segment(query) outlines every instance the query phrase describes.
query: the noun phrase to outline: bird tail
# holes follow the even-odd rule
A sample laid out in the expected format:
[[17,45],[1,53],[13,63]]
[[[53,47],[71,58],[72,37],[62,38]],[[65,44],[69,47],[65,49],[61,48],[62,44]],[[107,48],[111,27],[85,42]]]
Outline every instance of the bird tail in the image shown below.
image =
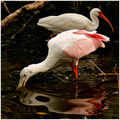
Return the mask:
[[83,35],[96,39],[101,40],[106,42],[111,40],[109,40],[110,38],[104,35],[96,33],[98,31],[94,31],[90,32],[83,30],[79,30],[81,31],[76,31],[72,33],[74,34]]

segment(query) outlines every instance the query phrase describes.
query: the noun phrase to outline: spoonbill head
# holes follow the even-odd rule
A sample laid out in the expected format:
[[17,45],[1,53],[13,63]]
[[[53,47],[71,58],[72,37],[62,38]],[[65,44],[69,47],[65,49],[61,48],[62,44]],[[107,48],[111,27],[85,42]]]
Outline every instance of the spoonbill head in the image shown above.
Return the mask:
[[22,87],[25,87],[25,85],[28,79],[32,76],[32,72],[27,68],[29,67],[26,67],[22,69],[20,73],[20,77],[19,84],[16,90],[17,90]]

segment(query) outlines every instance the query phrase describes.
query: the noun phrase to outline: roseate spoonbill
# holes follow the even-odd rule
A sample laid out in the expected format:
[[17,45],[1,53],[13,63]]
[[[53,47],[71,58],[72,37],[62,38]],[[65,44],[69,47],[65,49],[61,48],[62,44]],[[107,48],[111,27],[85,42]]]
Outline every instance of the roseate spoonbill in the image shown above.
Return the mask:
[[89,32],[84,30],[78,30],[74,29],[74,30],[65,31],[59,34],[55,37],[54,37],[48,41],[48,47],[49,49],[48,54],[45,60],[44,61],[37,64],[32,64],[22,69],[20,73],[20,79],[19,84],[17,88],[17,89],[23,86],[24,87],[28,79],[34,75],[41,72],[45,72],[52,68],[58,63],[62,61],[63,59],[69,62],[76,77],[78,76],[77,69],[78,63],[80,58],[84,56],[89,54],[94,51],[98,48],[100,47],[104,48],[105,46],[103,42],[101,41],[105,41],[105,42],[109,41],[109,38],[103,35],[96,33],[96,31]]
[[44,27],[49,30],[53,32],[55,34],[61,33],[61,32],[73,29],[85,30],[89,31],[93,31],[97,29],[99,25],[99,22],[98,17],[100,17],[104,19],[105,21],[109,23],[110,27],[111,27],[113,32],[114,32],[113,26],[112,25],[108,19],[104,16],[100,9],[96,8],[93,8],[90,12],[90,17],[92,21],[91,21],[86,17],[80,14],[72,13],[68,13],[62,14],[58,16],[50,16],[39,19],[38,23],[36,24],[43,27]]

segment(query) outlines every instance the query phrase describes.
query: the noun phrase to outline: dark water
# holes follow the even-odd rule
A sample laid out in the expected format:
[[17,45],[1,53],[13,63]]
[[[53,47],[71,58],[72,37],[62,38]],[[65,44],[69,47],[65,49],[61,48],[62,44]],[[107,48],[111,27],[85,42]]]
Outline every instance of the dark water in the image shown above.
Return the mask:
[[[41,45],[40,41],[36,41],[36,39],[32,39],[32,41],[28,41],[23,39],[10,40],[6,40],[2,39],[1,43],[2,51],[1,53],[2,57],[1,62],[2,66],[1,68],[2,72],[1,77],[2,77],[1,82],[1,92],[2,90],[1,99],[1,116],[4,120],[5,118],[12,119],[50,119],[54,118],[55,119],[59,118],[63,119],[67,118],[72,119],[86,119],[84,118],[93,119],[108,119],[119,118],[119,103],[118,82],[116,76],[107,76],[106,79],[102,76],[97,74],[101,72],[93,66],[89,61],[90,59],[105,72],[108,73],[113,73],[115,64],[119,63],[119,48],[118,44],[107,44],[107,47],[104,49],[99,49],[95,52],[80,60],[78,69],[79,75],[78,79],[75,79],[71,70],[69,66],[62,66],[59,68],[49,71],[45,73],[41,73],[31,78],[27,83],[25,88],[21,89],[21,91],[15,91],[16,86],[17,87],[19,79],[19,73],[22,68],[32,63],[36,63],[42,61],[46,57],[47,53],[47,46],[45,40]],[[32,36],[28,34],[27,39],[28,39]],[[118,72],[118,66],[117,64],[116,71]]]

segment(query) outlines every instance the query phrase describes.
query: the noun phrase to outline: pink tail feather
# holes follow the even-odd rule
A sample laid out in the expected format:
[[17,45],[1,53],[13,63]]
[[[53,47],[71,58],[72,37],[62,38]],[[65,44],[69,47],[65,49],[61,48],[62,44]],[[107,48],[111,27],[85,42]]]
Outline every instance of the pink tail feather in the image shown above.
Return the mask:
[[109,41],[109,37],[107,37],[107,36],[96,33],[96,31],[90,32],[84,31],[86,30],[80,30],[82,31],[77,31],[72,33],[75,34],[82,35],[82,34],[87,36],[90,37],[94,38],[95,39],[101,40],[106,42]]

